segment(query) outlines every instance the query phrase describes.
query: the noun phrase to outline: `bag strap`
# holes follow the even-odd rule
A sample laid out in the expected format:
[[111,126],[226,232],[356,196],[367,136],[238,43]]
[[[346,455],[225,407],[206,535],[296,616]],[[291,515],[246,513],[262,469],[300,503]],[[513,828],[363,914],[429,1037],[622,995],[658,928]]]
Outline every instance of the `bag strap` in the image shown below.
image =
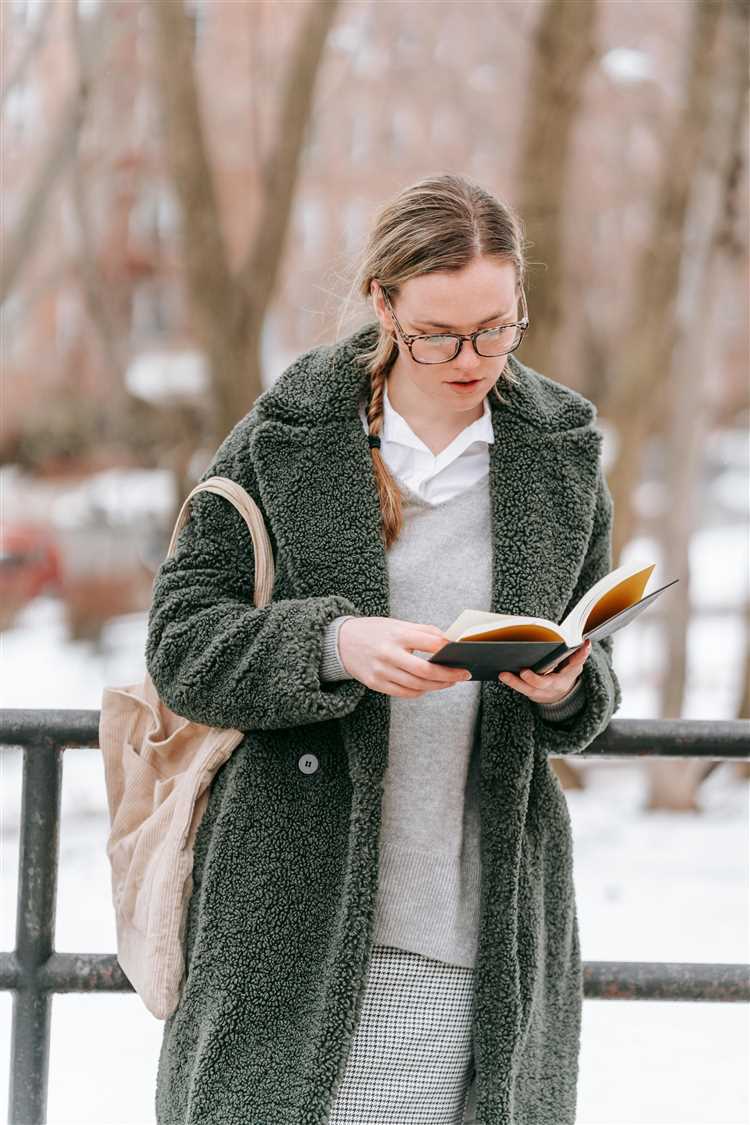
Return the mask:
[[201,491],[208,491],[224,497],[232,503],[244,520],[252,537],[255,562],[254,603],[257,608],[270,603],[274,580],[275,566],[271,544],[262,514],[257,504],[241,485],[227,477],[213,476],[197,484],[186,497],[182,505],[175,524],[167,552],[167,559],[172,556],[178,535],[189,518],[189,504],[193,496]]

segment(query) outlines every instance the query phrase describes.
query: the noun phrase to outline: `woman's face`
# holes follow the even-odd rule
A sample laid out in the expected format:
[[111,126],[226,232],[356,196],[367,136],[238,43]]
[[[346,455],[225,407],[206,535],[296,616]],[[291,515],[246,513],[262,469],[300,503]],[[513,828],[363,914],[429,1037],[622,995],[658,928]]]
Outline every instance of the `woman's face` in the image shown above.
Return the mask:
[[[413,278],[403,284],[399,296],[392,300],[393,309],[405,335],[450,331],[467,334],[478,329],[516,321],[519,317],[519,303],[516,288],[516,272],[512,263],[499,263],[495,258],[481,257],[459,272],[437,272]],[[397,409],[396,401],[427,418],[439,421],[448,415],[469,414],[469,420],[480,416],[482,401],[500,377],[509,357],[479,357],[468,340],[463,341],[461,351],[452,361],[428,365],[416,363],[398,333],[380,287],[374,281],[371,288],[376,315],[389,332],[395,335],[400,353],[389,375],[389,395]],[[475,380],[462,390],[452,386],[451,382]]]

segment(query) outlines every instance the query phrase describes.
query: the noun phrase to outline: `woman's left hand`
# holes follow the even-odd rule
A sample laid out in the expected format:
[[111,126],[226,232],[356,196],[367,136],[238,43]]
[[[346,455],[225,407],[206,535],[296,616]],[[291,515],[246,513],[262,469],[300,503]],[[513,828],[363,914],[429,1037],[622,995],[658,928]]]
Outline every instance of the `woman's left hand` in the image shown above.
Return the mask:
[[511,672],[503,672],[499,674],[499,680],[523,694],[534,702],[543,703],[557,703],[571,691],[591,650],[591,641],[587,639],[583,646],[570,656],[561,671],[540,675],[528,669],[522,669],[518,675]]

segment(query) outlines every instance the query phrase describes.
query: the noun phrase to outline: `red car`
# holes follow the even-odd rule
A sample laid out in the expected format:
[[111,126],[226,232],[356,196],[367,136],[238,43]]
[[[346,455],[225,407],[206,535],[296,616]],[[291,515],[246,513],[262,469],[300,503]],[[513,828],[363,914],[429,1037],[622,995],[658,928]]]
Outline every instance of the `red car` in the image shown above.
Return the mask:
[[61,576],[60,553],[53,532],[39,525],[17,523],[0,527],[0,615],[2,627],[7,627],[20,609],[39,594],[50,589],[54,592],[59,592]]

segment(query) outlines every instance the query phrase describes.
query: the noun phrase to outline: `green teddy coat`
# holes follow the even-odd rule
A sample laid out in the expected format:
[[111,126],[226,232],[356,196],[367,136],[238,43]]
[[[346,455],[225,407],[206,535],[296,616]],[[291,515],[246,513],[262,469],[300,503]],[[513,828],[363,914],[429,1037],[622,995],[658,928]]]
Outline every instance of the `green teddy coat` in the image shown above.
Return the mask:
[[[194,878],[186,931],[186,978],[179,1006],[165,1024],[155,1087],[158,1125],[324,1125],[349,1052],[362,999],[373,930],[383,778],[387,763],[390,698],[355,679],[321,684],[318,673],[324,627],[338,615],[390,616],[387,566],[370,452],[356,407],[370,376],[355,361],[356,344],[372,342],[374,322],[332,346],[315,347],[289,366],[224,440],[204,477],[223,474],[243,484],[263,510],[277,563],[272,603],[257,609],[251,604],[254,563],[250,536],[237,511],[222,498],[202,492],[192,501],[192,515],[155,578],[147,644],[147,667],[162,698],[176,712],[198,722],[250,732],[216,776],[196,840]],[[545,722],[533,702],[501,682],[482,682],[480,721],[481,913],[475,980],[474,1045],[479,1125],[574,1125],[583,994],[568,809],[548,755],[580,753],[605,728],[621,701],[608,639],[595,642],[582,670],[586,704],[567,724]],[[493,611],[561,619],[575,601],[611,568],[611,499],[601,467],[601,439],[592,402],[510,356],[521,385],[502,389],[509,406],[489,396],[494,434],[489,475],[493,529]],[[320,760],[317,772],[304,774],[297,763],[310,751]]]

